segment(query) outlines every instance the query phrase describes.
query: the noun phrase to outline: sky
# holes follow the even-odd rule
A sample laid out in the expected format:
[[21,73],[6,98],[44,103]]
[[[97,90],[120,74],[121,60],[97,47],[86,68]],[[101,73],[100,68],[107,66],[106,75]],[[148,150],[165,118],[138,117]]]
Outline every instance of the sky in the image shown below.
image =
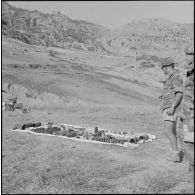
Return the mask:
[[84,20],[98,24],[102,25],[111,29],[114,29],[126,24],[134,20],[146,18],[162,18],[170,20],[174,22],[183,23],[194,23],[194,1],[33,1],[8,1],[8,3],[17,7],[23,8],[31,10],[37,10],[46,13],[51,13],[54,11],[61,11],[65,15],[73,19],[77,19]]

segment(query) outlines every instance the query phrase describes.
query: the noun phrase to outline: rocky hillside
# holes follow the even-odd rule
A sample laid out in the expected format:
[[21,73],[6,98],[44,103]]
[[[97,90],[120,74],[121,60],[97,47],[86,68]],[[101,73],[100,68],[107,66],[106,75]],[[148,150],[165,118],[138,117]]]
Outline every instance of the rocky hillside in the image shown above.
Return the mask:
[[101,36],[110,31],[108,29],[102,26],[98,25],[88,22],[80,20],[73,20],[59,12],[50,14],[45,14],[38,11],[31,11],[24,9],[14,7],[5,2],[2,2],[2,34],[10,37],[18,39],[26,43],[31,44],[39,45],[52,46],[66,48],[72,48],[80,50],[97,51],[105,51],[99,40]]
[[2,2],[2,33],[3,35],[18,39],[26,43],[30,44],[50,46],[60,47],[63,48],[97,52],[110,53],[127,56],[158,55],[162,57],[165,55],[170,54],[174,57],[178,58],[182,55],[184,46],[193,40],[193,24],[180,24],[163,19],[155,18],[157,19],[151,19],[135,20],[126,25],[112,31],[104,27],[88,22],[80,20],[73,20],[59,12],[50,14],[45,14],[38,11],[31,11],[11,6],[7,2]]
[[163,19],[150,19],[136,20],[113,31],[104,37],[104,45],[106,49],[117,52],[124,55],[133,55],[137,56],[138,55],[146,52],[154,55],[155,53],[164,52],[172,53],[173,55],[177,55],[183,52],[183,48],[185,45],[193,40],[193,24],[186,25],[180,24]]

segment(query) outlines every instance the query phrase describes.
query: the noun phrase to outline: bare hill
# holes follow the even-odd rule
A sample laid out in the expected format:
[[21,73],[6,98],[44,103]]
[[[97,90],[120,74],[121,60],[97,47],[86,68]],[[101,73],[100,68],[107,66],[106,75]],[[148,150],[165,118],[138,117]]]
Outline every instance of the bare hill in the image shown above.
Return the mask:
[[193,41],[193,24],[184,25],[173,22],[164,19],[157,18],[151,19],[135,20],[113,31],[104,37],[104,44],[105,48],[113,52],[119,53],[123,55],[132,55],[136,56],[145,53],[154,53],[152,54],[161,53],[167,53],[178,56],[183,52],[183,49],[186,44]]
[[184,46],[188,43],[193,41],[193,24],[180,24],[163,19],[158,18],[150,19],[134,20],[129,23],[119,28],[112,31],[102,26],[82,20],[74,20],[66,16],[60,12],[49,14],[42,13],[38,11],[31,11],[24,9],[14,7],[3,1],[2,6],[2,33],[3,35],[18,39],[26,43],[30,44],[50,46],[72,49],[96,52],[111,53],[117,55],[137,56],[146,52],[155,53],[167,53],[179,57],[183,51]]
[[73,20],[59,12],[50,14],[45,14],[38,11],[31,11],[24,9],[14,7],[3,1],[2,6],[2,34],[10,37],[18,39],[26,43],[30,44],[50,46],[54,46],[64,48],[72,48],[80,50],[86,50],[93,51],[104,50],[101,45],[101,43],[98,39],[104,34],[110,30],[102,26],[91,23],[86,21],[80,20]]

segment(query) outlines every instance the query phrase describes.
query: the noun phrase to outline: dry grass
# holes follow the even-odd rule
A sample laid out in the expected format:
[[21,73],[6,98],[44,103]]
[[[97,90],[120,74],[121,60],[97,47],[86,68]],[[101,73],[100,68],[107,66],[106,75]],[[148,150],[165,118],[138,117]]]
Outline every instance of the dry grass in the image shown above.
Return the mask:
[[[194,188],[193,183],[193,179],[188,176],[186,163],[175,165],[166,161],[166,158],[170,147],[167,140],[163,134],[161,116],[156,106],[148,104],[138,105],[126,105],[100,104],[80,99],[74,97],[70,97],[63,102],[65,107],[59,105],[61,98],[55,94],[46,92],[38,93],[26,90],[26,88],[17,86],[17,90],[29,93],[29,97],[23,97],[32,108],[31,112],[23,115],[20,111],[3,113],[3,133],[2,186],[3,193],[7,194],[12,193],[31,193],[35,194],[42,193],[49,193],[53,194],[62,193],[93,193],[97,194],[102,193],[152,193],[175,192],[192,192]],[[96,127],[96,126],[112,130],[153,133],[159,138],[152,143],[144,144],[135,150],[123,149],[116,146],[108,146],[64,140],[60,138],[54,137],[37,136],[10,131],[10,129],[14,127],[16,122],[26,122],[39,121],[43,122],[49,119],[56,123],[66,123],[84,126]],[[181,182],[184,175],[186,178],[186,187]]]
[[[67,67],[59,70],[57,75],[55,69],[49,68],[45,70],[27,69],[12,69],[3,67],[3,82],[9,82],[13,84],[13,94],[17,94],[22,102],[31,107],[31,111],[25,115],[18,110],[14,112],[3,112],[2,119],[2,194],[19,194],[24,193],[41,194],[96,193],[168,193],[194,193],[193,175],[188,173],[186,161],[180,164],[175,164],[167,161],[170,147],[167,139],[163,133],[163,124],[156,100],[159,90],[149,88],[145,85],[138,85],[133,82],[129,82],[122,75],[123,67],[119,67],[116,72],[105,72],[104,68],[124,62],[128,67],[128,59],[116,58],[78,53],[69,53],[60,56],[65,60],[62,64],[54,64]],[[49,119],[55,123],[65,123],[89,127],[97,127],[120,131],[129,131],[137,133],[144,132],[156,135],[158,139],[150,143],[146,143],[133,150],[111,145],[92,144],[66,140],[58,137],[38,136],[10,131],[18,122],[44,122]],[[53,63],[48,56],[48,51],[15,42],[11,42],[4,44],[3,62],[7,63],[22,64],[26,63],[37,64],[48,64]],[[71,68],[72,63],[68,64],[69,58],[74,59],[75,56],[86,61],[90,68],[81,73],[78,69]],[[17,56],[10,57],[10,52],[13,48],[28,47],[29,55],[19,55],[19,48]],[[133,75],[130,80],[136,79],[140,82],[141,75]],[[34,51],[39,49],[39,53]]]
[[[75,112],[70,110],[48,110],[54,114],[43,114],[43,110],[39,111],[34,110],[26,115],[19,113],[4,113],[3,116],[3,162],[2,172],[3,176],[2,181],[3,193],[54,193],[131,193],[160,193],[173,191],[178,188],[182,180],[186,180],[187,186],[182,186],[182,191],[187,192],[193,192],[193,187],[192,180],[187,173],[187,168],[185,163],[175,165],[165,160],[169,150],[168,141],[163,134],[161,127],[160,115],[153,113],[149,114],[145,108],[147,114],[135,112],[124,107],[105,106],[99,109],[85,107],[84,111],[81,107],[75,107]],[[42,120],[48,117],[55,122],[66,122],[70,124],[74,124],[86,126],[95,126],[101,123],[101,127],[118,130],[126,130],[130,127],[133,132],[146,132],[156,134],[158,139],[153,142],[141,146],[134,150],[125,149],[115,146],[84,143],[66,140],[56,137],[38,136],[10,131],[16,121],[23,119],[24,122],[35,121],[39,120],[41,115]],[[151,123],[146,123],[151,117],[155,120],[149,122]]]

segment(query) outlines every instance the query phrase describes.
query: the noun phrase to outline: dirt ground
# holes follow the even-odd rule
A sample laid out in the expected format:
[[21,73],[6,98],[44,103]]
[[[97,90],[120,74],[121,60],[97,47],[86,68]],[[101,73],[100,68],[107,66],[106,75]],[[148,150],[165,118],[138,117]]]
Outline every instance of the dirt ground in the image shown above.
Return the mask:
[[[185,158],[182,163],[173,163],[166,160],[170,154],[170,146],[168,141],[163,132],[163,126],[162,117],[159,111],[159,102],[157,98],[159,94],[160,89],[147,86],[121,76],[117,71],[115,74],[105,73],[104,67],[98,67],[82,66],[78,71],[78,63],[75,70],[74,62],[66,61],[57,63],[59,69],[45,68],[33,69],[21,67],[15,68],[8,67],[7,64],[26,65],[27,57],[18,49],[17,49],[18,55],[10,57],[10,48],[4,42],[3,53],[3,64],[2,75],[3,83],[8,82],[23,86],[31,90],[46,91],[68,99],[61,105],[56,105],[53,100],[47,100],[47,94],[37,105],[33,104],[34,99],[27,98],[28,102],[31,107],[30,112],[25,114],[18,110],[11,112],[2,112],[2,194],[32,193],[36,194],[40,193],[44,194],[48,193],[53,194],[61,193],[65,194],[70,193],[148,193],[194,193],[194,173],[188,172],[188,164]],[[130,131],[136,133],[148,133],[156,135],[157,139],[152,142],[141,144],[138,148],[132,149],[111,145],[105,145],[72,141],[57,137],[41,136],[11,131],[17,122],[44,122],[49,119],[55,123],[65,123],[89,127],[94,127],[96,126],[112,130],[123,131]],[[28,51],[33,55],[32,60],[38,60],[41,54],[37,55],[37,59],[33,49],[28,45]],[[48,56],[42,54],[42,65],[46,65],[50,61]],[[12,43],[14,48],[20,48],[17,44]],[[30,63],[38,63],[36,62],[30,61]]]

